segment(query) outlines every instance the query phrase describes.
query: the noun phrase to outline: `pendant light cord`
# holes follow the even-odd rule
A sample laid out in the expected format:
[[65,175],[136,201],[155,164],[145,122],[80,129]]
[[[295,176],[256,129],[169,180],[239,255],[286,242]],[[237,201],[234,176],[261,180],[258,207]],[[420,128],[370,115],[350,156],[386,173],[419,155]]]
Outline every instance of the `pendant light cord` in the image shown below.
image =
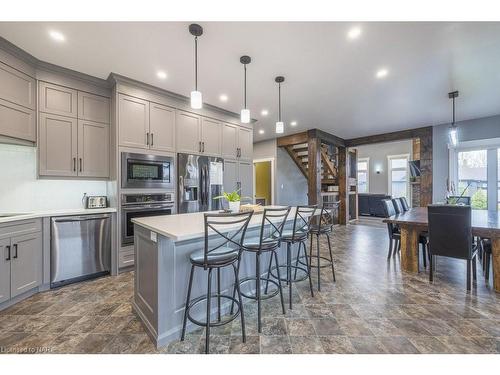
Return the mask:
[[452,117],[453,118],[452,121],[452,126],[456,125],[455,124],[455,97],[453,97],[452,100],[452,106],[453,110]]
[[247,68],[245,63],[244,66],[244,109],[247,109]]
[[197,87],[198,73],[198,69],[197,52],[197,44],[198,38],[199,37],[195,36],[195,91],[198,91]]
[[281,83],[279,83],[279,109],[278,107],[279,113],[279,122],[281,122]]

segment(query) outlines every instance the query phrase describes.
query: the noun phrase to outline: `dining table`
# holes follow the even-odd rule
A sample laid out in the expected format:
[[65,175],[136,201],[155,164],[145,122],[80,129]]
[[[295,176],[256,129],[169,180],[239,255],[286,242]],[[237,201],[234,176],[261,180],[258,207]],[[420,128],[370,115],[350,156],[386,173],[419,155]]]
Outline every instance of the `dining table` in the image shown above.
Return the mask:
[[[392,223],[400,226],[401,240],[401,269],[406,272],[419,273],[419,234],[428,230],[428,212],[427,207],[414,207],[405,212],[384,219],[384,223]],[[473,209],[471,215],[472,235],[482,238],[491,238],[492,250],[493,286],[495,291],[500,293],[500,212],[495,210],[477,210]],[[457,231],[462,229],[457,227]]]

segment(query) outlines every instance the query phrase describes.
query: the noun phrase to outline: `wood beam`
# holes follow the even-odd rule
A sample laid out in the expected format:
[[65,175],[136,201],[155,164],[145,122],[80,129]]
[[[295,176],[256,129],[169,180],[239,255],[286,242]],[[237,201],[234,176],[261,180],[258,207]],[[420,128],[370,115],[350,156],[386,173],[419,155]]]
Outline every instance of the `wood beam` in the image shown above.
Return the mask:
[[340,146],[341,147],[345,146],[345,140],[339,137],[329,133],[323,131],[318,129],[311,129],[307,131],[310,138],[319,138],[322,142],[336,146]]
[[347,199],[348,199],[347,192],[347,168],[346,164],[347,160],[347,149],[344,147],[339,147],[338,150],[339,170],[338,171],[339,195],[340,203],[338,216],[339,224],[344,225],[348,222]]
[[313,137],[308,139],[308,176],[309,174],[308,183],[308,200],[311,205],[315,204],[320,205],[321,203],[321,177],[321,139]]
[[428,136],[429,132],[432,136],[432,127],[422,127],[420,128],[410,129],[406,130],[388,133],[374,135],[345,140],[346,147],[351,147],[369,144],[388,142],[401,140],[405,140],[415,138],[419,138],[423,136]]
[[290,146],[303,143],[307,143],[308,139],[308,135],[306,130],[306,132],[303,132],[290,135],[277,138],[277,146],[280,147]]

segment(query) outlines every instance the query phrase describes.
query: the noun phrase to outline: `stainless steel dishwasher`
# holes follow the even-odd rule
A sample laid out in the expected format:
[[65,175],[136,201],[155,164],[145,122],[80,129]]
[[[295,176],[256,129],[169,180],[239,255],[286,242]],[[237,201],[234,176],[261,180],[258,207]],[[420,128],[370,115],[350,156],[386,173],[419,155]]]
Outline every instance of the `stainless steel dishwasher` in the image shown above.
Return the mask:
[[111,214],[101,214],[99,215],[90,215],[55,217],[51,217],[51,288],[57,287],[74,282],[103,275],[109,273],[111,260]]

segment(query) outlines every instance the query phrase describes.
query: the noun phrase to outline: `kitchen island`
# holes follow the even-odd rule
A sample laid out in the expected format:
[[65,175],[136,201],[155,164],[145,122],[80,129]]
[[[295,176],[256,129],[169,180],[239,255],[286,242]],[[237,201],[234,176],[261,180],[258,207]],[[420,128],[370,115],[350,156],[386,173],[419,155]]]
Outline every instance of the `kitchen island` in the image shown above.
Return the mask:
[[[144,324],[148,333],[158,348],[180,338],[191,264],[189,258],[190,253],[204,248],[204,213],[189,213],[174,215],[137,218],[133,219],[134,227],[135,271],[133,308]],[[197,268],[194,275],[192,294],[192,298],[206,294],[207,273],[201,268]],[[234,279],[234,274],[231,266],[221,270],[221,290],[223,294],[232,294]],[[255,275],[255,257],[245,253],[241,262],[240,277]],[[246,238],[258,237],[263,214],[253,214],[247,230]],[[206,311],[201,303],[199,309],[193,309],[191,313],[196,319],[205,320]],[[268,254],[263,254],[261,272],[263,276],[267,274]],[[254,283],[249,282],[242,286],[242,291],[248,293],[254,289]],[[287,219],[287,227],[292,225],[296,208],[292,208]],[[278,252],[280,263],[284,265],[286,253],[284,248]],[[230,301],[222,305],[222,313],[227,312],[230,307]],[[188,321],[187,332],[200,327],[193,325]],[[217,312],[214,305],[212,312],[214,320]],[[227,232],[232,232],[229,226]]]

